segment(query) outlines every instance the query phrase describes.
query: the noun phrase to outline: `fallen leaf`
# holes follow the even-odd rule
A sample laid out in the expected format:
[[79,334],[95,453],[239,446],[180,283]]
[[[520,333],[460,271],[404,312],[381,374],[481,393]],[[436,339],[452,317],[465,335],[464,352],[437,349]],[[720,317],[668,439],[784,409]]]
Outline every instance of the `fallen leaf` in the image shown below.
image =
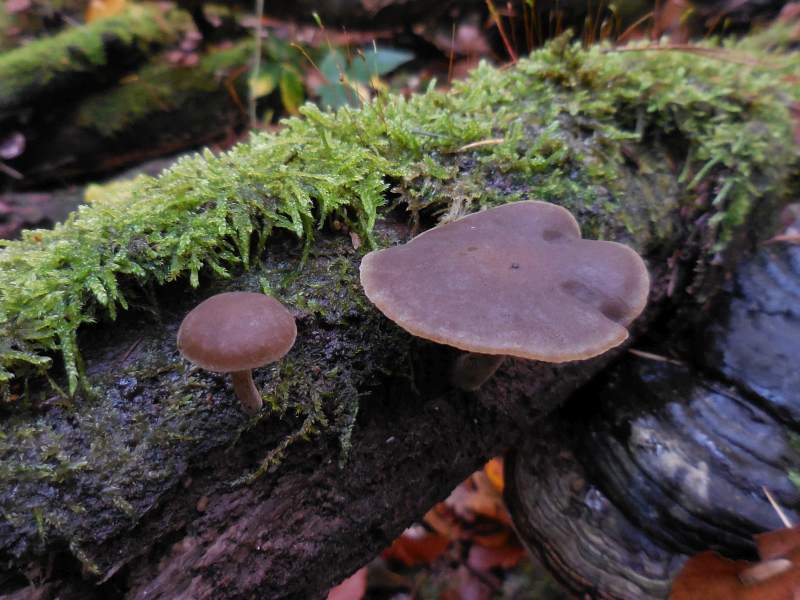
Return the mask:
[[476,544],[471,547],[469,552],[468,561],[469,566],[479,571],[487,571],[497,568],[510,569],[517,565],[521,559],[525,556],[525,552],[522,546],[506,544],[502,546],[492,548]]
[[31,8],[31,0],[7,0],[5,4],[5,11],[9,14],[21,13]]
[[504,490],[504,465],[502,457],[496,457],[487,462],[483,469],[490,482],[498,493],[498,494],[502,494]]
[[420,525],[414,525],[406,530],[402,535],[393,542],[391,546],[382,553],[384,560],[394,560],[402,563],[409,567],[431,563],[442,554],[450,543],[449,539],[435,532],[430,532]]
[[337,586],[331,589],[328,594],[327,600],[360,600],[365,595],[367,584],[367,568],[363,567]]
[[755,536],[762,561],[754,563],[726,559],[711,551],[704,552],[693,557],[686,563],[672,584],[670,600],[794,600],[800,597],[800,526],[773,531]]
[[85,13],[85,19],[87,23],[103,18],[111,17],[125,10],[126,6],[126,0],[90,0]]

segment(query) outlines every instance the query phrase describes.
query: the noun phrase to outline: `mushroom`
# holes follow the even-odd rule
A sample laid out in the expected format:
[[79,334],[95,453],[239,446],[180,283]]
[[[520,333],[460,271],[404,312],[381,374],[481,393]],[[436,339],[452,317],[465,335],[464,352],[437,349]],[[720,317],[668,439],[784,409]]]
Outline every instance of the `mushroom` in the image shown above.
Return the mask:
[[294,319],[287,309],[276,299],[259,293],[239,292],[227,292],[210,297],[189,312],[181,324],[177,336],[177,346],[182,355],[195,364],[209,371],[231,374],[234,390],[245,412],[252,415],[259,411],[263,403],[261,397],[254,384],[251,370],[278,360],[286,354],[293,345],[296,337],[296,327]]
[[626,327],[640,314],[646,303],[650,280],[642,258],[632,249],[616,242],[583,240],[578,223],[566,209],[553,204],[536,201],[523,201],[496,207],[426,231],[404,245],[371,252],[361,262],[361,282],[368,299],[390,319],[414,335],[469,352],[457,360],[451,375],[452,384],[464,390],[475,390],[491,376],[506,356],[557,363],[594,357],[621,343],[629,336]]

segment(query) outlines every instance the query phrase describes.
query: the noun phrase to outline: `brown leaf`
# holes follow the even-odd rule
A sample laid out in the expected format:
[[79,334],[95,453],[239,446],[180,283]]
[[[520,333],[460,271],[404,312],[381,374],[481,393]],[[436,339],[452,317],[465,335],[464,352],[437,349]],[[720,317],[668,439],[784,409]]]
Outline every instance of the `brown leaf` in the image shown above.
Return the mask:
[[756,563],[729,560],[709,551],[692,557],[686,564],[673,582],[670,600],[797,600],[800,596],[800,526],[775,531],[755,536],[762,560]]
[[5,11],[9,14],[21,13],[31,8],[32,0],[7,0],[5,4]]
[[761,559],[766,560],[783,557],[787,556],[800,549],[800,526],[796,526],[791,528],[786,528],[760,534],[753,536],[756,542]]
[[366,592],[367,584],[367,567],[363,567],[337,586],[331,589],[328,594],[327,600],[360,600]]
[[396,560],[410,567],[412,566],[428,564],[432,562],[442,554],[450,543],[449,539],[435,532],[429,532],[424,527],[417,525],[409,528],[387,549],[381,554],[385,560]]
[[468,565],[479,571],[488,571],[495,568],[511,569],[518,564],[525,554],[523,548],[518,545],[511,545],[507,543],[499,547],[488,547],[480,545],[473,545],[470,549],[468,560]]

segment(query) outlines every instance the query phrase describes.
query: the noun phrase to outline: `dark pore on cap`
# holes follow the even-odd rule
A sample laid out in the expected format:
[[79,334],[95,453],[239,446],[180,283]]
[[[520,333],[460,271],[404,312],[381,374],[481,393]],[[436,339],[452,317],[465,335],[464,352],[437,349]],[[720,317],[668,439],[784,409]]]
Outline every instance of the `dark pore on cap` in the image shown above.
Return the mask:
[[293,317],[278,300],[260,293],[238,292],[228,292],[213,296],[202,302],[186,316],[178,331],[177,344],[180,351],[186,358],[206,370],[224,373],[253,369],[278,360],[287,353],[294,343],[296,336],[296,325]]
[[615,242],[582,240],[578,223],[566,209],[546,202],[526,201],[512,203],[474,214],[424,232],[407,244],[369,253],[361,263],[361,281],[367,297],[389,318],[412,334],[473,353],[514,356],[550,362],[562,362],[594,357],[623,342],[629,336],[626,327],[640,314],[646,303],[649,290],[649,275],[641,257],[629,247]]

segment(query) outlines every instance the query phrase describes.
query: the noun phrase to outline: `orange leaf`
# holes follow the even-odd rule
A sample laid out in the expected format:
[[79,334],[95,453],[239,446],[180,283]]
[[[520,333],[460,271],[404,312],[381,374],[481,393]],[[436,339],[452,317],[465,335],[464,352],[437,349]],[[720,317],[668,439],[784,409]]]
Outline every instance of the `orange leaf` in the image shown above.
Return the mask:
[[487,462],[483,469],[490,482],[498,493],[502,494],[504,490],[504,474],[503,457],[496,457]]
[[90,1],[85,13],[85,19],[87,23],[100,19],[113,16],[125,10],[126,6],[126,0],[90,0]]
[[795,527],[782,529],[764,533],[753,536],[756,542],[762,560],[766,560],[784,556],[800,548],[800,525]]
[[755,536],[762,558],[762,562],[732,561],[709,551],[694,556],[686,564],[673,582],[670,600],[794,600],[800,597],[800,528],[789,528]]
[[448,538],[433,532],[428,532],[424,527],[417,525],[409,528],[382,553],[383,559],[400,561],[408,567],[431,563],[445,551],[450,542]]

